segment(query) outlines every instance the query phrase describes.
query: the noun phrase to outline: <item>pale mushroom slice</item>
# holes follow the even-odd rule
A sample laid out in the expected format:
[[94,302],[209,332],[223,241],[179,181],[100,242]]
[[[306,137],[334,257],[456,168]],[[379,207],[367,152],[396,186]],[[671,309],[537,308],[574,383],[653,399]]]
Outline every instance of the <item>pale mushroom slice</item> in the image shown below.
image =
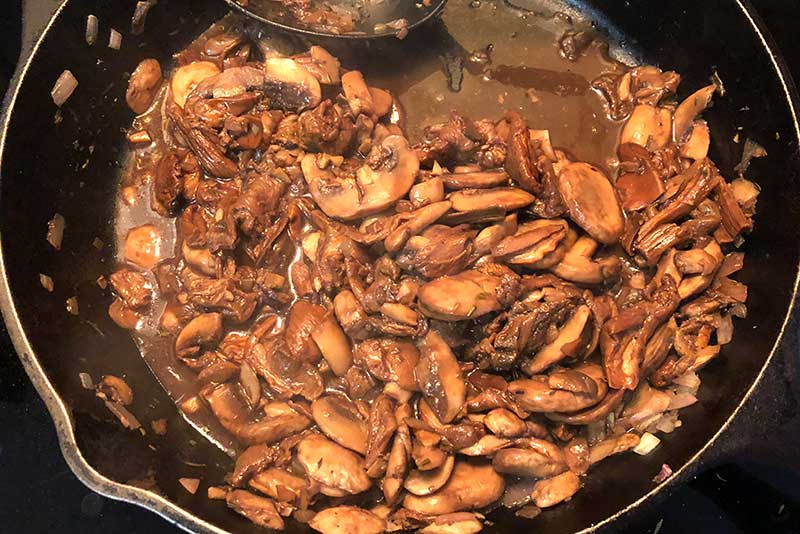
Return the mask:
[[414,512],[430,515],[439,515],[462,511],[481,509],[497,501],[503,494],[505,487],[504,479],[486,461],[474,460],[466,461],[458,460],[448,481],[440,490],[430,495],[425,496],[407,495],[403,501],[403,506]]
[[440,177],[446,187],[450,189],[487,189],[509,184],[509,178],[507,173],[502,169],[496,169],[494,170],[465,172],[449,173],[443,173]]
[[492,248],[492,255],[510,264],[535,265],[547,256],[555,251],[567,234],[568,228],[567,222],[562,219],[540,219],[538,220],[524,223],[519,226],[516,233],[503,239]]
[[597,241],[588,236],[580,236],[564,254],[559,262],[550,267],[551,271],[562,279],[572,282],[584,284],[599,284],[618,275],[621,265],[619,258],[612,255],[596,259],[591,258],[598,247]]
[[497,451],[492,461],[492,465],[497,472],[522,477],[546,478],[554,476],[567,470],[567,465],[563,453],[558,446],[548,441],[536,438],[524,438],[515,442],[526,447],[510,447]]
[[483,419],[483,422],[487,429],[495,435],[504,438],[513,438],[523,436],[527,431],[527,426],[524,420],[519,417],[510,410],[503,408],[498,408],[489,411]]
[[632,433],[626,433],[618,436],[610,437],[592,445],[589,451],[589,462],[592,464],[598,463],[609,456],[623,452],[632,449],[638,445],[641,439],[639,435]]
[[463,407],[466,397],[466,385],[458,361],[443,338],[435,330],[430,330],[420,344],[420,359],[415,369],[415,373],[418,385],[428,403],[442,423],[448,424],[456,417]]
[[323,534],[382,534],[386,528],[385,520],[371,512],[354,506],[337,506],[322,510],[314,516],[309,523],[310,527]]
[[315,328],[311,332],[311,337],[318,347],[323,357],[330,366],[331,370],[338,376],[344,376],[352,364],[353,359],[351,346],[347,337],[332,312],[328,312]]
[[465,448],[459,449],[458,453],[467,456],[486,456],[490,457],[498,451],[513,444],[510,440],[490,434],[488,434],[483,436],[475,443]]
[[410,149],[405,138],[398,135],[390,135],[373,147],[364,164],[353,173],[345,170],[330,169],[332,159],[324,155],[306,154],[301,161],[301,167],[305,181],[314,200],[327,216],[344,220],[352,220],[379,212],[387,208],[406,195],[413,184],[419,170],[419,161],[414,151]]
[[389,253],[394,253],[398,251],[403,247],[410,237],[417,235],[423,230],[432,224],[449,211],[452,205],[450,201],[446,201],[436,202],[420,208],[411,213],[408,220],[402,224],[388,235],[384,241],[384,246]]
[[175,343],[175,355],[180,358],[190,357],[199,353],[202,347],[214,344],[221,338],[222,332],[222,315],[219,313],[205,313],[197,316],[187,323],[180,332],[177,337]]
[[595,239],[604,244],[613,244],[617,242],[624,229],[623,215],[613,186],[601,170],[587,163],[577,162],[564,166],[558,174],[558,189],[569,212],[570,218],[580,226]]
[[575,309],[570,317],[559,330],[554,340],[541,348],[525,366],[525,373],[534,374],[542,372],[552,365],[571,355],[563,351],[568,347],[574,347],[581,339],[591,316],[591,310],[588,305],[582,304]]
[[216,75],[220,73],[220,70],[215,63],[207,61],[197,61],[180,67],[175,71],[170,82],[172,98],[179,107],[183,108],[188,96],[198,84],[204,80]]
[[[333,493],[333,496],[341,496],[341,491],[349,494],[356,494],[365,491],[371,486],[371,482],[366,473],[363,459],[351,451],[318,434],[309,434],[297,445],[297,460],[304,469],[308,477],[322,485],[321,491],[325,494]],[[340,491],[327,492],[328,488]]]
[[340,395],[329,394],[316,399],[311,405],[311,411],[314,421],[324,434],[337,443],[363,455],[367,449],[367,424],[360,416],[356,407],[351,401]]
[[355,118],[360,114],[372,115],[375,107],[372,96],[361,72],[353,70],[348,72],[341,76],[341,81],[342,89],[351,111]]
[[691,132],[695,118],[707,108],[716,89],[715,85],[711,84],[700,89],[692,94],[679,104],[674,113],[673,118],[673,140],[679,144],[683,143]]
[[447,457],[444,463],[435,469],[425,471],[413,470],[409,473],[404,483],[404,487],[409,493],[419,496],[424,496],[432,494],[442,488],[448,481],[453,471],[455,463],[455,457],[451,455]]

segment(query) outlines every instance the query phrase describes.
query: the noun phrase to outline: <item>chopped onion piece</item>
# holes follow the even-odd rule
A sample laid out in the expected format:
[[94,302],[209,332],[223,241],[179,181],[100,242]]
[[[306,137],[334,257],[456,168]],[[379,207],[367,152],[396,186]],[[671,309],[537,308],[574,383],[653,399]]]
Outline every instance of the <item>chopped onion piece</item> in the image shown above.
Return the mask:
[[682,386],[691,392],[696,393],[701,383],[699,376],[693,371],[690,371],[676,378],[673,382],[678,385]]
[[81,387],[88,390],[94,390],[95,386],[91,377],[88,373],[82,372],[78,375],[81,385]]
[[671,467],[667,464],[662,464],[660,472],[654,477],[653,481],[657,483],[661,483],[668,478],[673,474]]
[[145,1],[138,1],[135,8],[131,21],[131,33],[134,35],[140,35],[144,30],[146,18],[149,11],[155,4],[155,1],[151,0],[147,0]]
[[122,35],[116,30],[112,28],[110,31],[109,38],[108,47],[117,50],[121,49],[122,39]]
[[87,16],[85,38],[87,44],[91,46],[95,44],[98,34],[99,23],[98,19],[95,15],[91,14]]
[[639,444],[632,450],[637,454],[645,456],[649,454],[659,445],[661,440],[649,432],[645,432],[641,437]]
[[57,212],[50,221],[48,221],[47,241],[57,250],[61,250],[62,241],[66,224],[65,218]]
[[123,426],[128,429],[133,430],[140,428],[141,424],[136,417],[121,404],[122,403],[105,400],[104,403],[109,410],[115,415]]
[[688,392],[678,392],[671,400],[667,410],[678,410],[692,405],[696,403],[698,399],[692,394]]
[[39,276],[40,283],[44,289],[52,293],[54,289],[54,284],[53,279],[49,276],[40,273]]
[[78,85],[78,82],[70,70],[66,69],[61,74],[56,81],[51,91],[51,96],[55,104],[60,107],[68,100]]

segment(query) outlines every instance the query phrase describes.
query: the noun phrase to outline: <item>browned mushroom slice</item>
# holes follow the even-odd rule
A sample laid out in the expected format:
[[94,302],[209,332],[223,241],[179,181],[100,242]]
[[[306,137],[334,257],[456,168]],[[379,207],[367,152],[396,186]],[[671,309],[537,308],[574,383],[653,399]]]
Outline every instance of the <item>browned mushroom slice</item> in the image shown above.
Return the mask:
[[372,115],[374,111],[374,104],[372,96],[360,71],[350,71],[341,76],[341,85],[351,111],[354,117],[358,116],[359,114]]
[[162,78],[162,72],[159,62],[155,59],[149,58],[140,62],[129,78],[126,94],[126,101],[128,105],[134,113],[139,114],[143,113],[150,107],[161,84]]
[[500,187],[489,189],[464,189],[450,194],[448,198],[451,202],[454,210],[460,212],[477,212],[493,208],[497,208],[503,211],[508,212],[522,208],[532,203],[536,198],[522,189],[511,187]]
[[493,467],[498,472],[523,477],[545,478],[554,476],[567,470],[567,466],[562,452],[559,447],[548,441],[535,438],[523,438],[516,442],[523,447],[514,447],[502,449],[495,454],[492,463]]
[[355,340],[361,340],[369,337],[368,324],[368,318],[366,313],[354,294],[349,289],[338,292],[333,302],[335,316],[345,332],[349,337]]
[[607,438],[591,446],[589,459],[591,464],[597,463],[609,456],[629,450],[637,446],[641,440],[639,435],[631,433],[627,433],[621,435]]
[[419,359],[419,352],[416,346],[411,342],[388,338],[373,338],[357,344],[354,353],[355,360],[359,365],[363,365],[373,375],[378,379],[385,382],[395,382],[402,388],[408,391],[414,391],[418,389],[414,372],[416,366]]
[[307,69],[321,84],[332,85],[340,84],[340,64],[339,60],[322,47],[317,45],[309,47],[308,53],[292,58],[299,64]]
[[280,502],[286,502],[297,505],[302,507],[307,504],[311,496],[311,488],[309,483],[305,478],[294,475],[284,469],[271,467],[257,473],[249,480],[249,486],[254,489]]
[[615,184],[615,186],[620,195],[621,203],[622,207],[628,211],[642,210],[656,200],[664,193],[665,189],[664,184],[660,177],[651,169],[647,169],[640,174],[636,173],[624,173],[620,175]]
[[475,514],[464,512],[455,513],[442,515],[435,517],[429,525],[419,530],[420,534],[478,534],[483,528],[483,524],[479,517]]
[[548,413],[547,416],[551,420],[574,425],[584,425],[598,421],[604,418],[622,402],[625,390],[610,390],[606,396],[601,401],[586,409],[573,413]]
[[367,422],[367,428],[368,434],[365,461],[366,468],[370,476],[380,475],[384,465],[380,461],[398,425],[395,415],[396,404],[388,395],[382,394],[372,401]]
[[634,108],[621,133],[620,143],[632,143],[649,148],[662,148],[669,142],[672,131],[672,117],[669,109],[657,107],[641,103]]
[[315,400],[311,406],[312,415],[316,424],[324,434],[337,443],[361,454],[365,454],[367,449],[367,424],[360,416],[354,404],[343,396],[333,395],[325,395]]
[[495,435],[506,438],[513,438],[523,436],[527,431],[527,427],[524,420],[520,418],[510,410],[503,408],[497,408],[490,411],[483,420],[484,425]]
[[353,173],[345,170],[332,170],[328,168],[330,159],[309,153],[301,160],[301,167],[311,195],[320,207],[328,216],[345,220],[351,220],[378,212],[392,205],[409,191],[419,170],[419,161],[416,155],[408,146],[406,139],[398,135],[390,135],[373,147],[364,164]]
[[172,97],[175,103],[182,108],[184,107],[187,97],[193,90],[197,84],[220,73],[220,71],[216,64],[208,61],[198,61],[179,67],[175,72],[172,77],[170,84]]
[[445,424],[451,422],[461,410],[464,404],[466,395],[466,385],[458,362],[447,344],[436,331],[430,330],[420,344],[421,357],[415,369],[416,378],[420,389],[439,419]]
[[511,382],[508,387],[508,391],[515,396],[516,400],[522,408],[531,412],[575,412],[597,404],[605,395],[607,390],[602,368],[594,364],[585,364],[579,367],[573,372],[579,372],[592,379],[595,383],[597,393],[593,395],[579,392],[551,388],[549,377],[541,376],[535,376],[529,379],[521,379]]
[[504,185],[508,185],[509,178],[507,173],[502,169],[495,170],[452,173],[442,173],[441,178],[445,186],[451,189],[483,189],[492,188]]
[[558,188],[563,200],[569,211],[570,218],[585,230],[594,238],[604,244],[615,244],[623,232],[624,224],[621,210],[613,187],[603,172],[597,168],[586,163],[578,162],[569,164],[562,168],[558,175]]
[[710,131],[708,125],[703,121],[695,121],[688,138],[680,148],[680,153],[682,157],[695,160],[701,160],[707,157],[710,144]]
[[292,59],[286,58],[269,58],[264,61],[265,81],[265,91],[270,100],[270,106],[274,108],[298,112],[310,108],[316,107],[321,102],[321,90],[318,80],[304,67]]
[[220,258],[210,252],[209,248],[191,248],[185,240],[181,245],[181,253],[186,263],[199,272],[212,277],[216,276],[220,268],[221,263]]
[[409,190],[409,199],[414,207],[419,207],[444,200],[444,185],[441,177],[434,177],[427,180],[416,184]]
[[386,528],[385,520],[366,510],[353,506],[338,506],[325,509],[316,514],[309,523],[310,527],[323,534],[382,534]]
[[322,355],[311,336],[313,332],[324,319],[326,311],[324,307],[304,300],[298,300],[292,306],[287,317],[285,333],[286,345],[292,356],[304,362],[313,363],[317,362]]
[[347,449],[317,434],[311,434],[303,439],[297,446],[297,459],[310,479],[323,485],[322,492],[326,493],[326,488],[331,488],[351,494],[356,494],[365,491],[371,486],[371,482],[366,473],[363,460],[359,456]]
[[212,345],[218,342],[222,334],[222,315],[219,313],[206,313],[198,316],[191,320],[181,331],[177,337],[175,343],[175,351],[176,357],[181,358],[190,357],[199,353],[202,346]]
[[516,212],[505,217],[501,222],[485,227],[475,238],[475,250],[480,254],[486,254],[499,244],[504,238],[514,235],[518,229]]
[[233,490],[227,493],[226,499],[227,505],[239,514],[243,515],[257,525],[268,528],[278,530],[283,530],[285,525],[283,519],[279,513],[273,500],[266,498],[257,496],[245,490]]
[[411,237],[397,257],[397,262],[403,269],[418,273],[430,279],[461,272],[477,259],[474,253],[473,239],[477,232],[468,225],[464,224],[453,227],[437,224],[428,228],[420,235]]
[[455,464],[453,471],[448,481],[439,491],[427,496],[407,495],[403,501],[403,506],[411,511],[431,515],[439,515],[461,511],[466,511],[478,509],[488,506],[499,499],[502,495],[505,487],[505,483],[502,477],[498,475],[489,463],[482,461],[464,461],[458,460]]
[[537,481],[531,494],[534,504],[540,508],[544,508],[553,506],[571,498],[580,488],[581,484],[579,477],[571,471],[566,472],[548,479]]
[[252,347],[246,358],[252,369],[265,380],[277,397],[282,398],[289,398],[294,395],[300,395],[307,399],[312,400],[318,398],[324,390],[322,379],[317,369],[290,356],[282,339],[269,339]]
[[409,473],[405,481],[404,486],[407,491],[413,495],[422,496],[430,495],[443,487],[447,482],[452,474],[455,463],[455,457],[451,455],[447,457],[444,463],[435,469],[423,471],[418,470],[414,470]]
[[329,312],[311,332],[311,336],[314,341],[333,372],[338,376],[343,376],[352,364],[352,350],[349,342],[346,336],[342,330],[333,313]]
[[442,201],[427,205],[409,214],[409,219],[388,235],[384,241],[384,246],[389,253],[394,253],[401,249],[411,236],[416,235],[435,222],[443,215],[448,212],[451,206],[451,201]]
[[536,268],[548,255],[554,252],[566,236],[568,228],[566,221],[559,219],[551,220],[541,219],[520,225],[515,235],[507,237],[491,250],[495,257],[503,257],[506,263],[525,265]]
[[682,143],[686,140],[686,136],[691,132],[693,123],[695,119],[709,104],[716,88],[713,84],[700,89],[685,99],[677,108],[674,113],[674,117],[673,138],[676,143]]
[[562,259],[556,264],[550,268],[553,273],[567,281],[584,284],[598,284],[614,277],[620,272],[620,260],[615,256],[608,256],[594,260],[592,256],[596,250],[598,245],[595,240],[587,236],[582,236],[575,241],[571,248],[566,251]]
[[408,470],[411,450],[411,439],[407,427],[401,425],[397,430],[387,461],[387,466],[385,475],[382,484],[382,488],[387,504],[394,505],[399,497],[403,486],[405,477]]
[[440,277],[420,287],[418,294],[420,311],[426,316],[446,321],[458,321],[472,319],[502,308],[497,294],[501,291],[503,282],[501,278],[479,272],[475,270],[467,270],[456,275]]
[[153,224],[146,224],[130,229],[127,233],[123,252],[125,260],[132,264],[147,270],[153,269],[161,259],[162,255],[162,237],[160,232]]
[[576,437],[571,440],[564,448],[563,452],[565,461],[571,471],[579,475],[585,473],[588,469],[590,465],[590,449],[586,438],[580,437]]
[[575,309],[570,317],[559,330],[554,340],[541,348],[531,360],[525,365],[525,372],[533,374],[542,372],[552,365],[571,355],[571,350],[575,350],[582,337],[591,314],[590,308],[586,305],[580,305]]
[[476,442],[467,447],[458,449],[458,453],[467,456],[485,456],[490,457],[498,451],[511,445],[513,443],[508,439],[502,438],[491,434],[488,434],[483,436]]

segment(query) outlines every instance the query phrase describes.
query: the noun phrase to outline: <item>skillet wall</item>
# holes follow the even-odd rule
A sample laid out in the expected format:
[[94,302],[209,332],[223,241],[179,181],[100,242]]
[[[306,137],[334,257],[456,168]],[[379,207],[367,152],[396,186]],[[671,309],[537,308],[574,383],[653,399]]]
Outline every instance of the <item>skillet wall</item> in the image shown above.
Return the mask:
[[[72,414],[79,449],[91,466],[114,481],[156,486],[163,495],[206,520],[235,532],[262,532],[218,503],[205,500],[206,483],[219,480],[229,461],[184,424],[144,364],[127,334],[114,326],[105,314],[109,297],[94,281],[113,269],[113,199],[130,113],[124,104],[125,78],[143,57],[155,57],[167,64],[170,55],[225,12],[222,2],[205,2],[202,11],[190,0],[163,0],[149,15],[145,35],[136,38],[127,32],[134,2],[73,0],[65,6],[39,49],[25,77],[11,115],[2,158],[0,193],[0,232],[8,281],[21,323],[43,368]],[[572,501],[530,522],[537,532],[570,532],[596,524],[627,506],[655,487],[651,480],[664,462],[678,469],[704,445],[737,406],[767,358],[788,307],[796,274],[799,182],[796,138],[785,97],[769,58],[734,2],[650,1],[598,2],[589,7],[615,24],[633,47],[646,51],[645,59],[684,74],[683,93],[705,84],[715,66],[728,91],[707,114],[714,135],[712,156],[729,179],[742,149],[731,141],[741,125],[741,140],[750,135],[766,147],[770,157],[753,163],[749,176],[762,186],[756,229],[746,246],[747,260],[741,279],[750,286],[749,319],[737,322],[734,342],[702,375],[701,403],[685,411],[683,427],[647,458],[628,456],[608,459],[588,477],[585,488]],[[132,410],[148,429],[147,436],[123,430],[89,391],[80,388],[78,374],[81,370],[94,376],[122,372],[137,394]],[[73,72],[81,84],[63,110],[57,125],[49,87],[65,67]],[[46,223],[58,211],[68,222],[62,250],[56,253],[45,241]],[[91,12],[101,20],[100,43],[89,49],[83,41],[85,18]],[[492,532],[513,533],[521,521],[511,515],[500,515]],[[124,43],[119,52],[104,47],[110,26],[124,31]],[[197,496],[188,495],[176,481],[182,476],[203,478]],[[162,417],[170,421],[166,437],[153,436],[148,421]],[[65,299],[77,294],[81,313],[74,317],[65,311]],[[39,272],[53,277],[56,291],[47,294],[38,283]],[[99,251],[91,244],[96,236],[106,244]]]

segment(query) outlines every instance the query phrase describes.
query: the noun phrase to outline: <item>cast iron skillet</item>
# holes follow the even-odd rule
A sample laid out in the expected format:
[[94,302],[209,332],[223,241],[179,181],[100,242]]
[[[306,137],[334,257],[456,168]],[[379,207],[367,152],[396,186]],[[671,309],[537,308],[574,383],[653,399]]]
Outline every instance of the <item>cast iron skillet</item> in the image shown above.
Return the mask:
[[[115,327],[107,316],[108,295],[98,288],[94,280],[113,269],[114,205],[124,132],[132,117],[124,104],[125,77],[144,56],[165,60],[224,13],[223,2],[204,2],[202,12],[192,0],[162,1],[150,13],[145,34],[137,38],[124,31],[123,49],[115,52],[100,45],[88,52],[83,37],[86,14],[95,13],[101,21],[101,41],[110,27],[127,30],[134,1],[66,0],[19,68],[6,100],[0,160],[0,233],[2,246],[0,300],[8,329],[27,371],[53,416],[64,457],[77,476],[96,492],[147,507],[188,530],[200,532],[263,532],[219,503],[205,499],[206,485],[221,480],[231,461],[186,425],[148,370],[127,333]],[[612,457],[590,473],[584,489],[570,502],[541,515],[530,524],[509,514],[494,514],[491,532],[510,533],[529,527],[541,533],[587,531],[610,524],[653,501],[670,486],[694,473],[727,438],[725,432],[770,365],[790,314],[797,283],[800,177],[796,91],[767,33],[747,3],[740,1],[699,2],[695,0],[606,2],[598,0],[584,5],[598,20],[611,20],[627,39],[644,52],[644,59],[681,72],[683,93],[706,83],[710,66],[715,66],[728,91],[707,114],[714,135],[713,158],[728,177],[741,154],[741,144],[730,142],[741,126],[740,141],[748,134],[766,147],[770,157],[754,162],[749,176],[762,186],[756,228],[746,245],[747,264],[740,278],[750,287],[749,318],[737,322],[734,341],[702,375],[701,402],[684,412],[684,425],[648,457]],[[123,430],[91,393],[79,387],[79,371],[95,376],[122,372],[137,394],[133,410],[146,427],[147,435]],[[58,118],[48,91],[64,68],[70,68],[81,84]],[[46,223],[56,211],[66,216],[67,228],[61,252],[55,252],[45,240]],[[663,463],[669,463],[678,475],[661,485],[651,482]],[[193,497],[178,484],[178,477],[201,477],[200,490]],[[148,422],[167,417],[170,431],[163,437],[154,436]],[[76,317],[65,312],[65,300],[77,294],[81,313]],[[52,295],[39,285],[39,272],[56,280]],[[99,250],[92,243],[96,237],[105,243]]]

